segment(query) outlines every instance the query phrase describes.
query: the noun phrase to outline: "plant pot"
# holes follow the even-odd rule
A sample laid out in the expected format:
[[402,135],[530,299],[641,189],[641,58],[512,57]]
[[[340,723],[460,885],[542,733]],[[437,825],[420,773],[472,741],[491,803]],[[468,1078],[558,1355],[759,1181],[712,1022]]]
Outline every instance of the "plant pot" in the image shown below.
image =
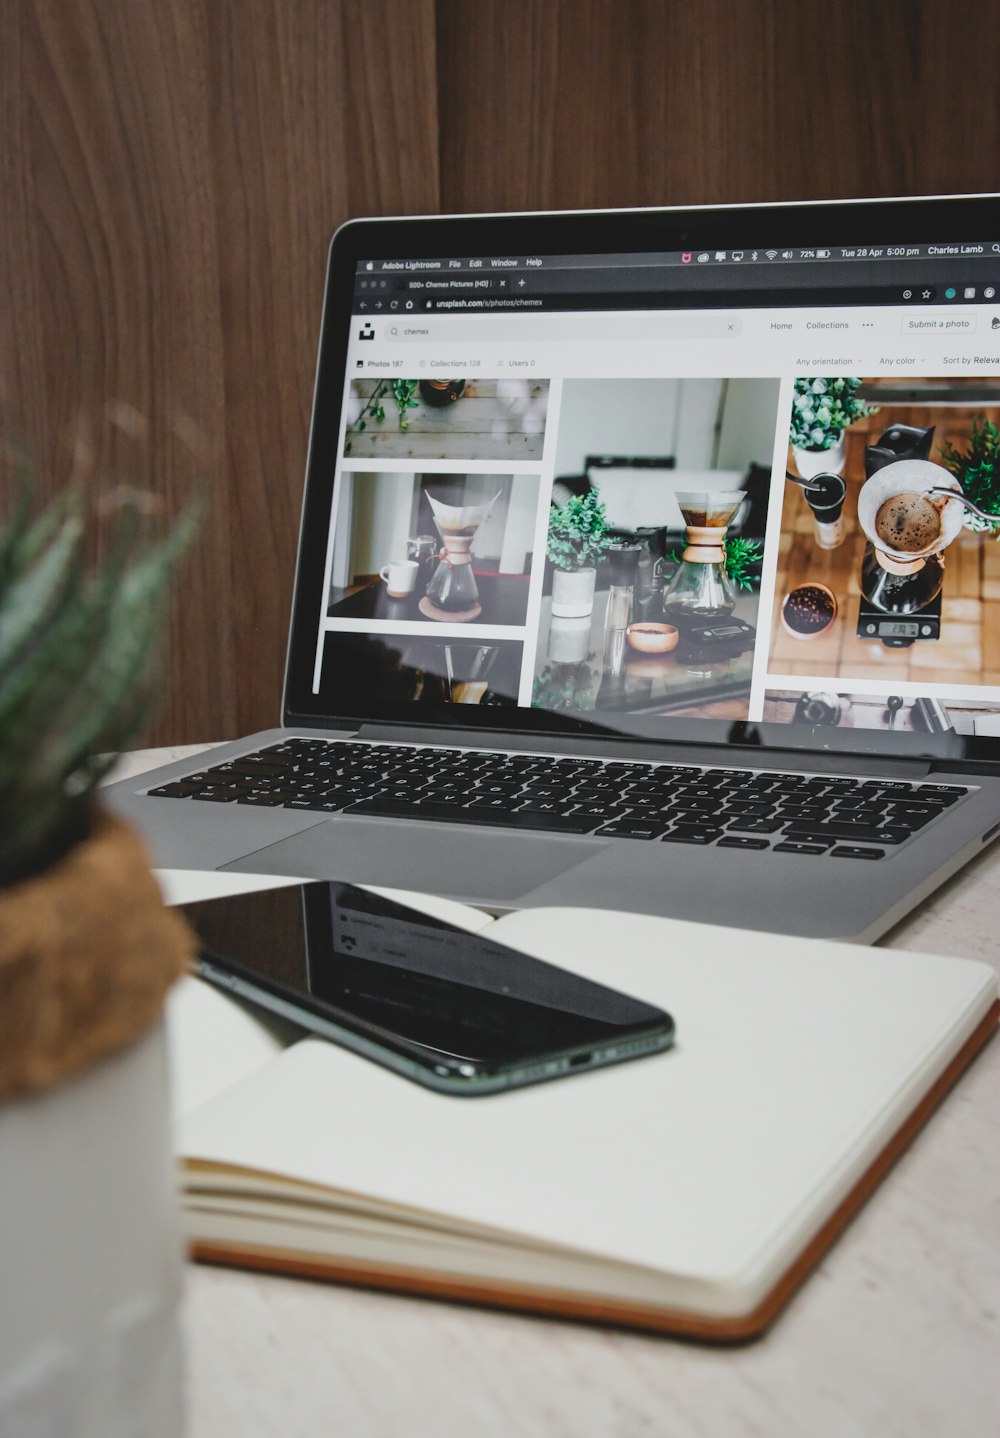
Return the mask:
[[841,431],[831,448],[823,449],[801,448],[793,444],[792,448],[798,474],[805,479],[809,479],[822,472],[841,473],[843,468],[846,456],[845,433]]
[[574,618],[566,618],[554,615],[550,624],[549,635],[549,658],[553,663],[566,664],[575,664],[586,660],[590,647],[591,629],[590,614]]
[[557,568],[553,572],[552,597],[551,611],[553,616],[563,618],[579,618],[592,614],[596,579],[596,568],[587,567],[569,571]]
[[142,1433],[151,1438],[177,1438],[183,1430],[178,1304],[182,1259],[168,1101],[162,1007],[165,989],[186,965],[191,949],[190,935],[177,915],[165,909],[141,844],[124,824],[101,818],[90,837],[44,874],[0,891],[0,1291],[8,1297],[0,1306],[0,1433],[56,1433],[62,1438],[103,1438],[114,1433]]

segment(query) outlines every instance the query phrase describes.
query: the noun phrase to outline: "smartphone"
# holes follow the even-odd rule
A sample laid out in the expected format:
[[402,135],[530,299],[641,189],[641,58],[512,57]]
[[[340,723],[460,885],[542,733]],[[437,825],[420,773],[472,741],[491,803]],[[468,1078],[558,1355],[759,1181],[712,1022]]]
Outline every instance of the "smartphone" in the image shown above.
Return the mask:
[[484,1095],[661,1052],[674,1042],[674,1022],[664,1010],[349,884],[324,882],[267,890],[186,905],[183,910],[201,942],[196,967],[201,977],[426,1086],[452,1095]]

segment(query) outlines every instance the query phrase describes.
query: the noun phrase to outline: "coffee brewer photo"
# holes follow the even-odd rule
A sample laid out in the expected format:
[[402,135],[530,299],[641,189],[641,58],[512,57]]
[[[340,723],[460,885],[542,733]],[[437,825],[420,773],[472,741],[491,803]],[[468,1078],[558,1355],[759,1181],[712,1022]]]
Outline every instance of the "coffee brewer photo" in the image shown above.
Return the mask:
[[734,720],[748,717],[779,387],[778,379],[715,378],[567,380],[563,388],[546,548],[547,563],[536,638],[532,704],[539,708]]
[[399,624],[524,626],[540,485],[535,474],[432,474],[355,472],[342,474],[330,578],[328,616],[333,619]]
[[832,680],[900,681],[914,692],[942,693],[954,686],[1000,686],[1000,544],[1000,381],[969,377],[886,379],[838,376],[795,380],[769,661],[769,674],[827,676]]

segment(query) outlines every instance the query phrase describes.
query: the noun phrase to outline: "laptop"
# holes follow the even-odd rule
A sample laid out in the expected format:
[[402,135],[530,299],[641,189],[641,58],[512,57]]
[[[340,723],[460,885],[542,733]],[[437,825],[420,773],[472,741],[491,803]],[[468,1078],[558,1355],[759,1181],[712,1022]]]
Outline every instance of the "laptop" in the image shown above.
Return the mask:
[[983,196],[865,202],[350,221],[335,234],[330,250],[280,725],[109,788],[108,803],[142,829],[158,865],[346,880],[430,891],[501,910],[546,904],[614,908],[815,936],[872,940],[1000,834],[1000,554],[989,517],[1000,475],[1000,199]]

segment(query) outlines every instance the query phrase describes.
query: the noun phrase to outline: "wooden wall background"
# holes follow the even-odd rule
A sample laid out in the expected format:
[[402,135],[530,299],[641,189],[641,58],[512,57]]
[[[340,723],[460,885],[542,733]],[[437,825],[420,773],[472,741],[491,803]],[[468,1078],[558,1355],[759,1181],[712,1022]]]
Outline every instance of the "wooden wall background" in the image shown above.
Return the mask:
[[206,475],[213,502],[201,539],[179,579],[169,632],[169,691],[150,743],[229,737],[274,722],[283,658],[327,238],[348,215],[766,200],[970,191],[1000,188],[1000,8],[996,0],[405,0],[0,0],[0,421],[3,439],[28,446],[44,489],[55,489],[72,473],[146,484],[171,514]]

